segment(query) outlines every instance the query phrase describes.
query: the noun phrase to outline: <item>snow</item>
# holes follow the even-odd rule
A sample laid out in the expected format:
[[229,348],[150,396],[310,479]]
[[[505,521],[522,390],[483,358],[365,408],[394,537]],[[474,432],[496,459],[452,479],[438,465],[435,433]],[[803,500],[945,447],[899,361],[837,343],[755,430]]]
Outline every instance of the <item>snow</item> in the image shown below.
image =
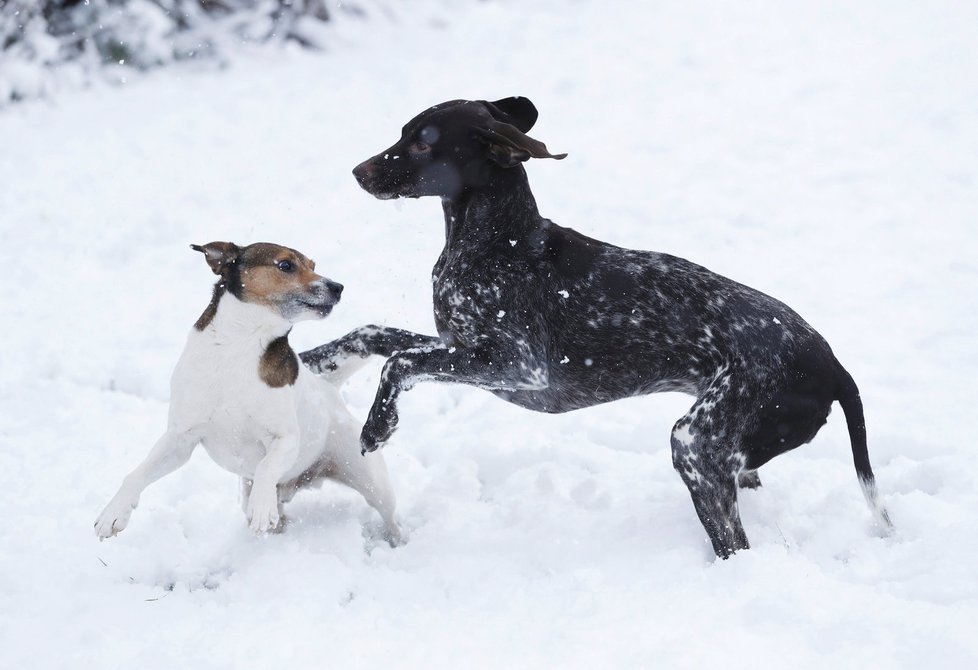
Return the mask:
[[[973,38],[978,6],[964,3],[790,3],[756,0],[724,6],[682,2],[482,2],[459,5],[430,0],[416,13],[394,3],[391,13],[334,24],[330,52],[244,51],[224,71],[174,67],[139,76],[123,87],[99,87],[5,108],[0,115],[0,263],[10,274],[1,295],[0,405],[0,666],[50,668],[398,667],[772,667],[973,668],[978,664],[978,515],[973,379],[978,371],[978,277],[974,225],[978,207],[978,45]],[[189,243],[273,241],[296,247],[317,261],[317,270],[346,286],[343,301],[326,321],[297,325],[291,341],[305,349],[370,322],[432,332],[430,270],[443,241],[438,201],[378,202],[358,189],[351,167],[394,142],[403,123],[429,104],[460,97],[493,99],[527,94],[541,111],[532,135],[570,157],[527,166],[542,214],[600,240],[681,255],[784,300],[824,334],[861,387],[878,484],[898,531],[890,539],[877,536],[854,474],[842,412],[836,411],[814,442],[762,468],[763,488],[741,494],[741,512],[753,548],[726,561],[715,561],[669,453],[669,430],[693,399],[665,393],[557,416],[529,413],[475,389],[423,383],[402,397],[400,426],[385,450],[409,542],[393,550],[377,539],[379,520],[358,496],[337,486],[300,494],[289,508],[296,525],[282,536],[255,538],[237,505],[237,481],[198,452],[187,467],[149,487],[124,534],[99,544],[91,522],[164,427],[170,373],[192,324],[209,300],[212,275]],[[380,372],[379,360],[351,381],[345,392],[357,415],[366,416]]]

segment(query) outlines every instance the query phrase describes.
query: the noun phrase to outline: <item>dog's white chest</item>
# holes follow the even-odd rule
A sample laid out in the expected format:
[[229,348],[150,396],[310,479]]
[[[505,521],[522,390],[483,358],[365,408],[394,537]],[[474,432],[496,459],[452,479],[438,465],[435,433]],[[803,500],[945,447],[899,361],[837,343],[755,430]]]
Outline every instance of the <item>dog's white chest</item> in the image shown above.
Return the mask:
[[[265,456],[268,445],[276,438],[291,436],[298,438],[300,447],[295,463],[286,474],[286,478],[296,476],[310,466],[322,452],[330,427],[331,413],[322,409],[330,403],[319,397],[333,390],[303,369],[294,385],[271,387],[260,378],[258,364],[263,348],[258,338],[235,340],[224,339],[208,329],[203,332],[193,331],[174,372],[171,384],[170,428],[195,435],[213,460],[224,468],[240,476],[251,478],[258,464]],[[300,425],[300,413],[306,420]]]
[[208,453],[222,467],[242,476],[248,476],[265,454],[265,447],[277,432],[297,431],[292,387],[270,388],[259,379],[255,353],[236,343],[215,344],[210,334],[193,332],[189,337],[187,346],[174,372],[171,387],[170,424],[173,429],[191,432],[197,436]]

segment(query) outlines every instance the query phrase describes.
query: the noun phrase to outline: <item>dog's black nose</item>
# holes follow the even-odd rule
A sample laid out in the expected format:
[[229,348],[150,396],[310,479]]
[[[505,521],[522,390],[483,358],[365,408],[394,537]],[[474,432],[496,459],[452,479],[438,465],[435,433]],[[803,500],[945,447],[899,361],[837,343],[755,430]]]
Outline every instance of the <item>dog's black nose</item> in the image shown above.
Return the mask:
[[363,182],[371,176],[372,170],[371,162],[369,159],[356,166],[353,170],[353,174],[359,183],[363,184]]
[[332,281],[327,281],[326,286],[331,296],[338,300],[342,293],[344,287],[340,284]]

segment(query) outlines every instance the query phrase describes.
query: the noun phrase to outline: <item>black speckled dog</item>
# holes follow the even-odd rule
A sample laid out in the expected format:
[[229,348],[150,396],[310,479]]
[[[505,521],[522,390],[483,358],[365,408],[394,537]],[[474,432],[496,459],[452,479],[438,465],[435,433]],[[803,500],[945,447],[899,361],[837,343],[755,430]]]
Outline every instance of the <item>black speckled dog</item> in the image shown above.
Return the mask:
[[486,389],[508,401],[536,411],[558,413],[627,397],[663,391],[683,391],[698,398],[688,413],[675,424],[671,438],[673,463],[687,487],[718,557],[749,547],[737,509],[737,486],[759,486],[755,470],[771,458],[813,440],[837,399],[846,415],[856,471],[878,523],[888,530],[891,522],[879,501],[868,456],[862,406],[857,387],[822,337],[785,304],[683,259],[664,254],[619,248],[559,226],[539,215],[522,163],[530,158],[564,158],[549,153],[544,144],[526,135],[538,117],[534,105],[523,97],[491,102],[457,100],[433,106],[408,122],[398,143],[353,169],[360,186],[378,198],[437,196],[443,199],[447,242],[433,270],[434,313],[438,338],[369,325],[300,356],[307,365],[322,372],[350,355],[390,357],[360,439],[367,452],[384,445],[396,427],[398,394],[422,380],[457,382]]

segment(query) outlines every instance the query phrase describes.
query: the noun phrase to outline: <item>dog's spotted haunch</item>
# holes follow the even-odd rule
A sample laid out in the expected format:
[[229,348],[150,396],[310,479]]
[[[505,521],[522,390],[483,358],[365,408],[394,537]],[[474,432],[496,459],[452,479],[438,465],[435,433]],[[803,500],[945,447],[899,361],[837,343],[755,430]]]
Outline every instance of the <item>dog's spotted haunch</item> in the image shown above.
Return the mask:
[[847,419],[856,471],[878,523],[887,530],[891,524],[879,500],[868,456],[862,407],[857,387],[822,337],[789,307],[771,297],[672,255],[616,247],[557,225],[539,215],[522,163],[530,158],[556,158],[543,143],[526,135],[537,119],[537,110],[526,98],[509,98],[493,102],[456,100],[430,107],[405,125],[399,142],[353,169],[360,186],[378,198],[439,196],[443,203],[447,242],[432,271],[436,337],[369,326],[301,355],[315,370],[331,369],[350,356],[390,356],[360,440],[365,453],[387,442],[397,424],[397,395],[421,380],[451,381],[483,388],[516,405],[543,412],[563,412],[627,397],[663,391],[682,391],[697,397],[690,411],[676,423],[671,434],[673,464],[689,489],[696,511],[719,557],[749,547],[737,507],[738,478],[745,487],[761,483],[753,471],[773,457],[810,441],[827,419],[833,401],[839,400]]
[[401,535],[394,517],[395,499],[383,458],[361,458],[357,439],[358,425],[342,401],[337,386],[356,366],[348,367],[334,375],[317,377],[300,365],[287,336],[297,321],[325,318],[339,300],[343,287],[315,273],[315,263],[297,251],[274,244],[259,243],[243,247],[225,241],[192,247],[201,252],[218,278],[211,301],[192,330],[172,377],[168,427],[144,461],[126,477],[121,487],[94,524],[100,540],[124,530],[144,488],[186,463],[196,445],[201,444],[216,463],[241,477],[242,502],[251,528],[258,533],[282,530],[286,524],[282,508],[301,487],[319,485],[327,478],[346,484],[361,494],[383,516],[387,541],[395,544]]

